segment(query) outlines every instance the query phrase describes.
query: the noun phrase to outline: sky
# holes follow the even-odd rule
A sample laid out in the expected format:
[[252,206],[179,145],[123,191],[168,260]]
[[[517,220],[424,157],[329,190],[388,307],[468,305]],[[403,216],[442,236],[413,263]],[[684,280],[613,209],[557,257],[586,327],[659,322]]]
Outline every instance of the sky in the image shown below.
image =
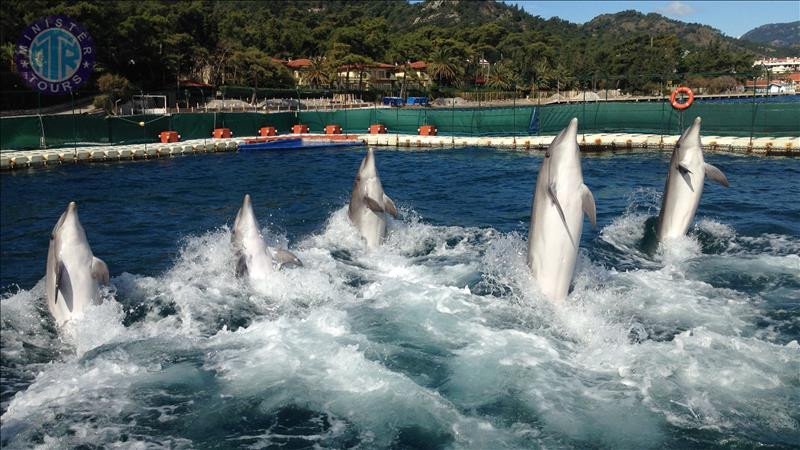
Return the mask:
[[504,0],[508,4],[518,4],[529,13],[546,18],[557,17],[575,23],[584,23],[601,14],[618,12],[631,9],[646,13],[655,12],[676,20],[707,25],[720,30],[725,34],[732,37],[739,37],[748,31],[763,24],[790,22],[800,20],[800,0],[784,1],[763,1],[759,0],[741,1],[540,1]]

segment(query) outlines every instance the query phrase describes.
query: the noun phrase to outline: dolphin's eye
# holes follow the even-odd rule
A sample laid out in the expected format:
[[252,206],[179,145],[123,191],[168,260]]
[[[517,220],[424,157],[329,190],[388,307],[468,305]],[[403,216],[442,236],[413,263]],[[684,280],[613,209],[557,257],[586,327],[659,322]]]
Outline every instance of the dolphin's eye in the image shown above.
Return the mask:
[[551,157],[550,156],[550,152],[548,151],[546,151],[545,156],[547,158]]

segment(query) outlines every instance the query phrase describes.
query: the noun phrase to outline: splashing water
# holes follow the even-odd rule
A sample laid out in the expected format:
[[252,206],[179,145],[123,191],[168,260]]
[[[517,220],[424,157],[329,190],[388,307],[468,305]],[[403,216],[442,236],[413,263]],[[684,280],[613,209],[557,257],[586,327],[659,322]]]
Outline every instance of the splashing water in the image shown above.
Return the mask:
[[[650,172],[662,173],[660,159],[646,154],[584,159],[586,185],[601,184],[613,167],[629,165],[632,179],[595,189],[600,227],[584,233],[572,292],[566,302],[553,304],[540,295],[526,265],[526,222],[538,156],[483,150],[429,153],[377,152],[385,190],[399,202],[402,220],[390,220],[385,245],[369,252],[347,218],[346,193],[361,156],[357,151],[264,155],[234,155],[219,176],[232,184],[231,207],[216,213],[214,184],[202,193],[210,198],[195,207],[210,215],[183,222],[168,217],[161,224],[186,229],[174,235],[174,253],[166,254],[129,244],[145,237],[142,231],[124,245],[122,233],[105,233],[88,205],[82,217],[95,253],[108,261],[114,276],[103,304],[89,308],[85,317],[59,333],[46,313],[40,258],[19,259],[35,269],[4,270],[3,277],[30,288],[7,288],[2,297],[2,446],[12,448],[89,446],[151,448],[245,447],[334,448],[511,448],[572,447],[636,448],[793,447],[800,439],[800,257],[800,235],[771,209],[725,213],[715,208],[758,183],[749,157],[717,160],[732,182],[731,190],[707,189],[696,224],[687,237],[663,244],[652,255],[640,248],[648,220],[657,215],[661,179],[639,188]],[[241,190],[234,180],[265,176],[256,170],[285,171],[287,165],[320,185],[311,191],[331,192],[306,206],[306,177],[285,185],[276,177],[256,210],[268,245],[292,250],[305,266],[276,272],[265,285],[254,285],[235,277],[229,227]],[[215,163],[201,157],[147,168],[178,179]],[[17,181],[3,175],[3,243],[22,238],[21,224],[6,223],[6,193]],[[479,173],[495,180],[524,178],[499,188],[464,182]],[[444,197],[415,177],[450,186],[454,193]],[[788,160],[772,160],[773,170],[797,171]],[[125,168],[132,185],[150,172]],[[776,225],[768,231],[757,225],[757,216]],[[428,163],[423,175],[408,168]],[[632,193],[617,200],[606,191]],[[30,173],[49,182],[52,173]],[[335,171],[347,174],[342,181],[328,175]],[[163,211],[176,207],[164,199]]]

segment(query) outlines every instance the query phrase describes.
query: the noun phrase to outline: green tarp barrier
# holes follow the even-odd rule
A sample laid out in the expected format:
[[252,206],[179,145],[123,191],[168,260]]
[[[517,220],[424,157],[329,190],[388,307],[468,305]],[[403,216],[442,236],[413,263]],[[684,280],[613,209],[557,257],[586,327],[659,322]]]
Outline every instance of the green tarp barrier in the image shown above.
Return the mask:
[[439,134],[452,135],[496,135],[527,134],[535,107],[519,107],[517,108],[462,108],[456,109],[408,108],[344,110],[334,111],[300,111],[298,118],[299,122],[308,125],[311,132],[323,132],[325,125],[334,124],[341,126],[345,133],[366,133],[371,124],[382,124],[388,127],[390,133],[417,134],[420,125],[436,125]]
[[[616,133],[681,134],[681,113],[673,109],[667,102],[617,103],[597,102],[593,103],[562,105],[544,107],[539,110],[539,134],[557,134],[573,116],[578,118],[580,131],[587,133],[603,132]],[[696,102],[693,106],[683,112],[683,126],[688,126],[695,117],[702,117],[702,135],[713,135],[749,137],[752,133],[754,137],[767,136],[771,137],[794,136],[800,135],[800,103],[757,103],[753,104],[735,103],[710,103]]]
[[10,118],[0,118],[0,149],[32,149],[40,147],[40,140],[42,133],[39,117],[14,117]]
[[347,133],[359,134],[366,133],[370,125],[379,123],[385,125],[391,133],[416,134],[420,125],[435,125],[440,135],[524,135],[531,134],[552,135],[563,129],[572,117],[579,118],[579,130],[584,133],[620,133],[681,134],[681,122],[686,127],[697,115],[703,118],[703,135],[771,137],[800,136],[800,102],[772,103],[711,103],[697,102],[682,115],[666,102],[597,102],[537,107],[527,106],[512,108],[383,108],[324,111],[311,111],[272,113],[184,113],[165,116],[145,116],[105,117],[81,115],[61,115],[0,118],[0,149],[36,149],[44,143],[47,147],[69,146],[74,143],[121,144],[156,142],[161,131],[176,130],[183,140],[210,138],[214,128],[226,127],[231,129],[234,136],[256,136],[260,127],[273,126],[281,133],[287,133],[296,122],[308,125],[311,132],[321,133],[326,125],[337,124]]
[[17,150],[58,147],[75,145],[98,144],[130,144],[158,141],[160,132],[167,130],[177,131],[182,140],[211,138],[213,129],[225,127],[230,128],[234,136],[256,136],[262,126],[273,126],[283,133],[289,132],[292,126],[296,121],[294,113],[223,113],[184,113],[165,116],[155,115],[143,115],[118,117],[112,116],[64,115],[14,117],[0,119],[0,148]]

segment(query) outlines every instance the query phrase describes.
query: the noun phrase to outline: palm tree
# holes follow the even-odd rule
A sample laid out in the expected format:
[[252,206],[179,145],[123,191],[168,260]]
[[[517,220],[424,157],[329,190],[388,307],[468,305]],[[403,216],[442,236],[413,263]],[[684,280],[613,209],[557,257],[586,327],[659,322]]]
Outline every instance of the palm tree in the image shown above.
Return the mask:
[[346,88],[349,89],[350,80],[349,79],[350,72],[354,70],[358,73],[358,90],[361,91],[362,87],[363,77],[366,73],[366,69],[370,64],[374,64],[374,61],[369,58],[362,55],[350,53],[341,58],[342,68],[346,70]]
[[494,89],[501,90],[508,90],[515,84],[516,76],[512,69],[505,63],[495,63],[490,69],[486,85]]
[[552,71],[547,60],[543,59],[535,64],[534,69],[535,74],[534,77],[534,91],[538,90],[547,89],[550,87],[550,82],[552,78]]
[[446,47],[437,47],[431,54],[427,69],[430,76],[437,80],[437,84],[441,84],[443,81],[450,82],[456,79],[459,73],[459,66],[454,57],[451,50]]
[[330,81],[330,71],[327,66],[325,58],[321,56],[318,56],[311,58],[311,64],[305,74],[305,81],[313,88],[317,88],[322,85],[327,85]]
[[410,60],[402,64],[403,78],[401,84],[399,98],[406,98],[406,91],[410,80],[419,86],[420,78],[417,71],[411,68]]
[[557,86],[557,94],[560,95],[560,90],[562,82],[568,87],[570,74],[567,68],[560,61],[553,70],[553,75],[556,80]]

